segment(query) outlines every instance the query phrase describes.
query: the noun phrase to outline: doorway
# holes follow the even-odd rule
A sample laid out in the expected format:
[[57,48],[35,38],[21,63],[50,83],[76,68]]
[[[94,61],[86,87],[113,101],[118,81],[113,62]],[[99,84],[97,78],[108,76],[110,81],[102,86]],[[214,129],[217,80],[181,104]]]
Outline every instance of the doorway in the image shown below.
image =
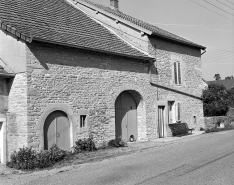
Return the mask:
[[0,163],[4,162],[2,161],[3,155],[3,122],[0,122]]
[[158,109],[158,130],[159,138],[164,138],[165,136],[165,106],[159,106]]
[[60,111],[54,111],[56,112],[52,112],[46,119],[44,126],[44,146],[45,150],[47,150],[54,144],[63,149],[69,150],[70,148],[70,124],[69,120],[67,116],[64,112]]
[[136,103],[134,99],[129,92],[122,92],[118,97],[115,103],[115,122],[116,136],[116,140],[119,141],[122,139],[124,141],[128,141],[130,140],[130,136],[133,136],[135,140],[136,140],[138,136],[137,125],[137,108]]

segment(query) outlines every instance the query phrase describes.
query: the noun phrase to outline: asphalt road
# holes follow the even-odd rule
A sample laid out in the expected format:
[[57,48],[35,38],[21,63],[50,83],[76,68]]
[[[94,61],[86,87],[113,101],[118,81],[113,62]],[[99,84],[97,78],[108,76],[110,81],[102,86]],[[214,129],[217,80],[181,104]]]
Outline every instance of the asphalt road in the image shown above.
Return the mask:
[[177,141],[178,142],[159,147],[146,150],[125,156],[105,160],[98,162],[80,165],[80,166],[72,170],[61,173],[54,174],[28,183],[30,185],[40,185],[44,184],[49,185],[117,185],[154,185],[158,184],[163,185],[181,185],[200,184],[204,185],[208,184],[217,185],[234,185],[234,131],[230,131],[211,134],[207,134]]

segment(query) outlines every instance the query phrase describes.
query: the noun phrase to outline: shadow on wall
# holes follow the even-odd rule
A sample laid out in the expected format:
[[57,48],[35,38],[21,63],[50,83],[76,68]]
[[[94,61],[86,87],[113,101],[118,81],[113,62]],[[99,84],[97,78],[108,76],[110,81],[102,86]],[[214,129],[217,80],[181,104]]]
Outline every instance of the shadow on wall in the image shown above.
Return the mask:
[[5,114],[8,110],[8,98],[9,94],[12,84],[13,81],[12,78],[0,78],[0,105],[1,103],[0,109],[0,113],[1,113]]
[[[60,65],[77,67],[88,68],[94,68],[106,70],[122,71],[142,73],[149,74],[149,63],[142,60],[135,59],[117,55],[107,54],[102,53],[93,51],[89,51],[81,49],[64,46],[60,46],[53,44],[35,41],[32,43],[27,45],[29,49],[44,68],[44,69],[49,70],[49,64],[53,64]],[[30,65],[39,65],[35,61],[35,64]],[[134,63],[134,68],[133,66]]]
[[[201,57],[201,53],[200,49],[189,46],[183,45],[175,42],[164,40],[166,39],[162,39],[156,36],[151,36],[149,37],[150,45],[151,45],[158,49],[166,51],[171,52],[182,54],[189,55],[195,57]],[[150,54],[154,55],[156,54],[152,53]],[[153,52],[152,50],[151,52]]]

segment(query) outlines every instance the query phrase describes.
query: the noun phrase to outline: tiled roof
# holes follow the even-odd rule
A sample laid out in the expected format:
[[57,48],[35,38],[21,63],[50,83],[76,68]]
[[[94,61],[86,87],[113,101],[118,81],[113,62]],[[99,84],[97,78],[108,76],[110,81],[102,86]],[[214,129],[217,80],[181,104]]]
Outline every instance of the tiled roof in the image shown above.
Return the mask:
[[234,79],[226,79],[228,80],[223,80],[211,81],[207,81],[207,83],[208,85],[212,83],[223,84],[226,89],[228,90],[232,88],[233,86],[234,88]]
[[162,29],[158,28],[158,27],[130,16],[116,9],[111,9],[113,8],[108,7],[92,2],[88,0],[72,0],[73,2],[84,3],[87,5],[91,5],[91,6],[108,13],[118,17],[122,19],[130,22],[137,26],[141,27],[152,32],[155,35],[160,36],[164,38],[170,39],[178,42],[193,46],[201,49],[205,49],[205,47],[192,42],[188,40],[176,35]]
[[149,59],[150,57],[122,40],[102,25],[93,20],[80,10],[69,3],[65,0],[0,0],[0,28],[12,33],[12,32],[16,32],[20,35],[30,37],[34,40],[39,40],[71,46],[99,51],[131,57],[138,58]]

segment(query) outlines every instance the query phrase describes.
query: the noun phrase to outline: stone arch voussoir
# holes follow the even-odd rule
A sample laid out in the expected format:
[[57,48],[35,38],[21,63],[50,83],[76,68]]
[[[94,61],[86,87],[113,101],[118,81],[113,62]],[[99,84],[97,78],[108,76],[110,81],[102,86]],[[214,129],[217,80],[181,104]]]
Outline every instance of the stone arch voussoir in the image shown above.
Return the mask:
[[60,111],[64,112],[67,116],[71,124],[72,130],[72,142],[74,146],[75,138],[75,129],[77,128],[78,124],[74,114],[73,113],[72,109],[70,108],[69,104],[58,104],[54,103],[56,104],[48,104],[42,115],[40,117],[36,125],[35,130],[36,134],[39,138],[39,149],[44,149],[44,126],[46,118],[53,112],[56,111]]

